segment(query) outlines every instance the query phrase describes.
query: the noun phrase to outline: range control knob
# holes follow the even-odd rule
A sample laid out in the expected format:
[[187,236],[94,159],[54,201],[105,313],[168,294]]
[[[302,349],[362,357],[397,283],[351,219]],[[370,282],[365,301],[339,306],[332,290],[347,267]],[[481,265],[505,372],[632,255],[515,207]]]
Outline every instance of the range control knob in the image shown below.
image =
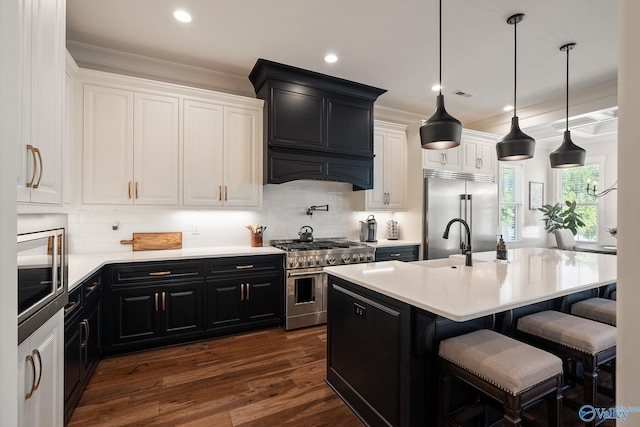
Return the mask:
[[326,260],[327,264],[330,265],[335,265],[337,261],[335,257],[336,256],[331,255],[327,255]]
[[289,258],[288,263],[289,268],[295,268],[298,264],[298,262],[296,258]]
[[343,254],[341,257],[343,263],[347,264],[351,262],[352,258],[351,259],[351,255],[347,254]]
[[322,261],[323,261],[321,257],[320,256],[316,256],[315,260],[315,264],[318,266],[322,265]]
[[310,255],[307,259],[307,266],[313,266],[315,261],[314,262],[314,258],[311,256]]
[[367,261],[371,262],[372,260],[373,262],[374,258],[373,254],[370,254],[370,253],[366,255]]

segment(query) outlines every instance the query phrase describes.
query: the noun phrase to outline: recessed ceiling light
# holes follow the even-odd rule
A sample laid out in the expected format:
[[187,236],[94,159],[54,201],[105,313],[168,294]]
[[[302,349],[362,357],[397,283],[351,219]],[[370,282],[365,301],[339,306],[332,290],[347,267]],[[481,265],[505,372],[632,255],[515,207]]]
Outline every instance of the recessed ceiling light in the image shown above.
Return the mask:
[[336,62],[338,58],[337,57],[335,54],[327,54],[324,58],[325,62],[332,63]]
[[508,105],[503,108],[503,110],[506,112],[513,111],[514,107],[512,105]]
[[436,84],[431,87],[432,92],[433,91],[440,91],[442,87],[440,84]]
[[175,19],[176,19],[181,22],[185,22],[186,23],[191,22],[192,18],[190,14],[187,12],[183,10],[176,10],[173,15],[174,15]]

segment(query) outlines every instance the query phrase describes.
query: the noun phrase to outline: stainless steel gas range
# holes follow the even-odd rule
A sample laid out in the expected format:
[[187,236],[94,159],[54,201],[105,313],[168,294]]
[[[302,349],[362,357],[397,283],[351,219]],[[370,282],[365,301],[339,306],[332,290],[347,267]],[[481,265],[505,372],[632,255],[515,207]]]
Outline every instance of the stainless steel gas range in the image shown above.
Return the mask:
[[319,239],[312,242],[302,242],[298,240],[282,240],[272,241],[271,245],[287,252],[285,262],[285,329],[289,330],[319,324],[326,323],[327,297],[327,276],[323,270],[323,266],[330,266],[369,262],[374,262],[374,248],[362,243],[336,239],[326,240]]

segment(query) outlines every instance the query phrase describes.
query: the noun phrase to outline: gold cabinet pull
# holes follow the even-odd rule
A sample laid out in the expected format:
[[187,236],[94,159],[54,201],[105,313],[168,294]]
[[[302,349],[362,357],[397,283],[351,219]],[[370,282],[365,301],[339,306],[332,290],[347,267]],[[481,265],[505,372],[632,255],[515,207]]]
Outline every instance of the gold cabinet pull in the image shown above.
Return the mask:
[[29,151],[30,151],[32,155],[33,161],[33,169],[32,176],[29,182],[27,182],[26,187],[32,187],[36,178],[36,154],[32,145],[28,144],[26,147],[28,152]]
[[32,397],[33,393],[35,390],[35,386],[36,372],[35,363],[31,355],[27,355],[25,359],[27,363],[28,361],[31,365],[32,369],[32,382],[30,390],[25,396],[25,400],[26,400]]
[[34,147],[33,150],[37,155],[39,162],[39,173],[37,183],[33,184],[32,188],[38,188],[42,179],[43,171],[43,162],[41,152],[38,148]]
[[131,199],[131,188],[132,182],[130,181],[128,181],[127,187],[128,195],[128,199]]
[[218,186],[218,200],[221,201],[222,201],[222,186],[220,186],[222,185]]
[[155,311],[158,312],[158,293],[155,293]]
[[38,379],[34,386],[33,391],[36,391],[38,388],[42,378],[42,358],[40,353],[38,349],[34,349],[31,354],[34,355],[38,357],[39,368],[39,372]]
[[137,180],[135,183],[135,199],[138,199],[139,197],[139,183]]
[[171,271],[159,271],[157,272],[149,272],[149,276],[161,276],[170,275],[171,273]]
[[246,300],[248,301],[250,298],[250,286],[248,282],[246,285]]
[[81,348],[86,348],[87,346],[88,341],[89,337],[89,328],[88,321],[85,319],[80,322],[81,325],[85,331],[85,337],[82,342],[81,344]]
[[162,294],[162,310],[165,311],[166,311],[166,292],[163,291]]
[[74,301],[69,304],[69,305],[64,307],[64,315],[66,315],[72,312],[76,309],[78,305],[77,301]]
[[249,269],[254,267],[255,266],[250,264],[248,265],[240,265],[236,266],[236,269]]
[[244,301],[244,284],[241,284],[241,301]]
[[97,288],[98,284],[97,282],[94,282],[91,286],[87,287],[87,290],[90,292],[94,291]]
[[224,187],[224,200],[227,201],[228,192],[228,188],[226,184]]

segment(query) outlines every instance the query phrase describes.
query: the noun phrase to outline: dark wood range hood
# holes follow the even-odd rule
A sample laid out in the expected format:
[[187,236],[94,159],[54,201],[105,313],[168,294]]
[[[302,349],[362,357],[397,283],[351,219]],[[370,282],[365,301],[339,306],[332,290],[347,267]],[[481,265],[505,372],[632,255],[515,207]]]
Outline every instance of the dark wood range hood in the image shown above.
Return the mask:
[[304,179],[339,181],[353,183],[354,190],[373,189],[373,103],[385,90],[314,72],[262,59],[258,59],[249,77],[258,97],[265,100],[265,156],[265,183],[283,183],[288,181]]

